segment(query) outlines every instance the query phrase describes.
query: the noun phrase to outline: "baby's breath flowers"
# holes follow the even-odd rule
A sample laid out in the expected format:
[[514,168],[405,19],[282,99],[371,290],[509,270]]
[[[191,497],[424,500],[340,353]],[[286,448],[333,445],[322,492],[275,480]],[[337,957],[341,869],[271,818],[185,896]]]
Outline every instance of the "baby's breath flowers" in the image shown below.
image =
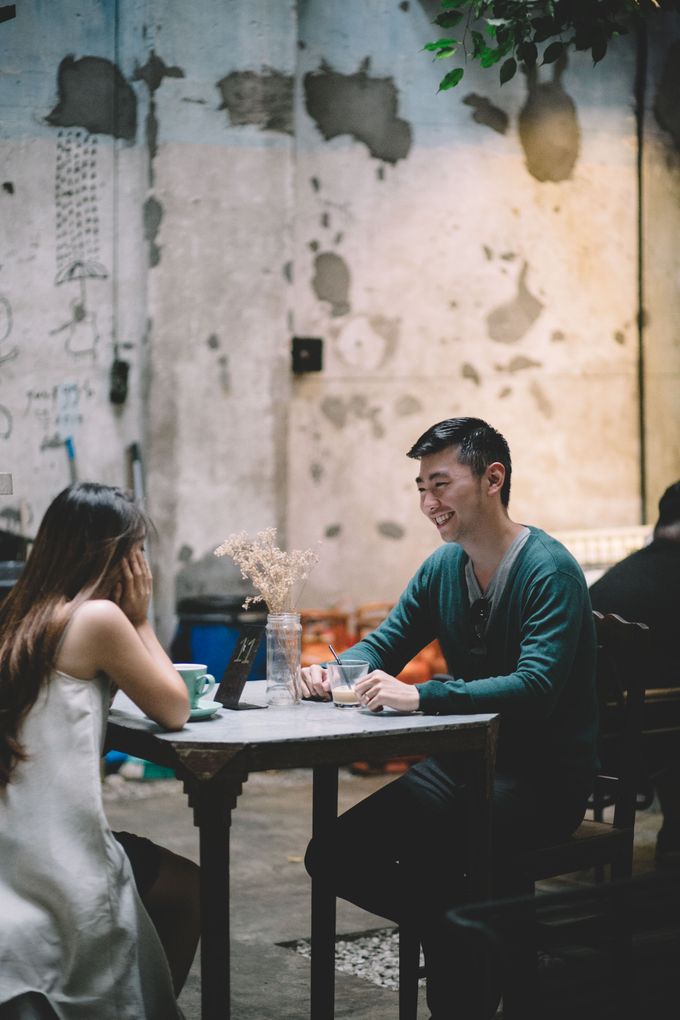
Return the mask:
[[244,609],[253,602],[264,601],[272,615],[294,611],[293,596],[296,583],[306,579],[310,570],[318,561],[318,554],[311,549],[283,551],[275,544],[276,528],[268,528],[251,537],[245,532],[231,535],[214,551],[216,556],[229,555],[240,569],[242,577],[251,581],[259,594],[248,597],[244,603]]

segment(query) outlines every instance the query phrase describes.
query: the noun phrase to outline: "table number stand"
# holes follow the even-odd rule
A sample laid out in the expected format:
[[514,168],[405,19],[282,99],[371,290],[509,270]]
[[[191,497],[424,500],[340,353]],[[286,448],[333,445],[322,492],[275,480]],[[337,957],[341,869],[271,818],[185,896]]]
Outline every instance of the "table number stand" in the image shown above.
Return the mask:
[[234,650],[225,670],[219,686],[213,698],[229,710],[247,710],[268,707],[264,705],[258,705],[239,701],[241,695],[264,633],[265,624],[247,623],[240,628]]

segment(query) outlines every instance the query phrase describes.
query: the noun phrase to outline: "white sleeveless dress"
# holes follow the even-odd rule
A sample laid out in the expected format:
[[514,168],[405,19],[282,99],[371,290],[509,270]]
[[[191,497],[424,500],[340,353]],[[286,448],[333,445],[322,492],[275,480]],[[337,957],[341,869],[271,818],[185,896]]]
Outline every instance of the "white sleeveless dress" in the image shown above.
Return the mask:
[[31,757],[18,765],[11,783],[0,794],[0,1004],[31,991],[44,994],[60,1020],[172,1020],[183,1017],[176,1004],[168,965],[158,935],[138,896],[129,860],[109,829],[102,805],[100,763],[111,689],[104,675],[84,682],[57,670],[43,689],[23,725],[19,738]]

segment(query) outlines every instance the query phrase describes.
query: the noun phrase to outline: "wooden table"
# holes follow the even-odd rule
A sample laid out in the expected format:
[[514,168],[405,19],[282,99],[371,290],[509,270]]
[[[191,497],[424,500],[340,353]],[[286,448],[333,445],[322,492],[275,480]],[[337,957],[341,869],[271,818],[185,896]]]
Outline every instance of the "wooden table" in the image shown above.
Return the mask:
[[[482,900],[490,894],[490,808],[499,717],[494,715],[433,716],[348,709],[338,710],[330,703],[303,702],[297,707],[236,711],[222,710],[210,721],[188,723],[180,732],[166,733],[119,692],[109,719],[107,746],[173,769],[183,782],[199,833],[201,877],[201,964],[202,1020],[226,1020],[230,1017],[229,838],[231,814],[250,771],[307,767],[313,768],[313,835],[320,835],[337,817],[338,766],[352,761],[444,752],[460,754],[470,794],[470,819],[468,843],[473,898]],[[313,881],[311,893],[311,1020],[333,1020],[334,1008],[335,897],[321,880]],[[248,682],[245,692],[249,703],[264,703],[264,683]]]

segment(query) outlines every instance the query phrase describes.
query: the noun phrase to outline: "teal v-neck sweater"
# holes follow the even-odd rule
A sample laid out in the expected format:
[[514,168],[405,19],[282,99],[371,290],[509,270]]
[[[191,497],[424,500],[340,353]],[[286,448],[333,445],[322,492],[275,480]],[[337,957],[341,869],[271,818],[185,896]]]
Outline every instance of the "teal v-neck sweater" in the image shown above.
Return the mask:
[[595,687],[595,633],[587,585],[580,566],[559,542],[534,527],[515,562],[486,631],[486,656],[472,655],[469,602],[464,573],[467,556],[456,543],[446,543],[423,562],[385,622],[341,656],[368,660],[371,666],[395,676],[418,651],[437,637],[451,674],[418,685],[421,711],[434,714],[501,713],[498,765],[514,769],[543,770],[576,780],[590,777],[596,764],[597,701]]

